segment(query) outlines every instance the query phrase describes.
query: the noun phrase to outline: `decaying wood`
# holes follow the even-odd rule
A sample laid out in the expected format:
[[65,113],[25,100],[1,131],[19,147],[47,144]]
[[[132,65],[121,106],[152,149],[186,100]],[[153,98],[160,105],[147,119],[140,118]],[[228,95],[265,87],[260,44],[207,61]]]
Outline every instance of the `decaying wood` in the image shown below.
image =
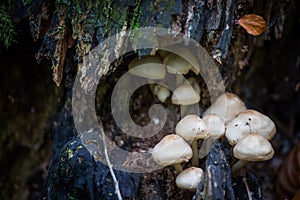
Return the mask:
[[[66,85],[66,93],[56,124],[53,129],[54,155],[49,170],[46,186],[45,198],[52,199],[59,197],[70,198],[74,197],[94,199],[114,199],[114,185],[108,168],[101,163],[96,161],[82,145],[81,141],[77,138],[72,116],[71,100],[72,87],[75,73],[69,70],[71,65],[82,73],[81,81],[82,87],[86,92],[94,90],[97,85],[99,77],[103,79],[118,66],[108,65],[108,57],[121,54],[119,50],[124,44],[123,38],[120,36],[115,46],[101,49],[104,55],[99,61],[96,68],[91,68],[87,65],[82,65],[85,55],[95,46],[107,38],[123,30],[152,26],[160,26],[169,29],[171,33],[182,33],[202,44],[215,59],[220,67],[222,62],[222,74],[224,78],[232,82],[239,70],[230,65],[233,61],[228,58],[233,31],[234,12],[237,5],[241,5],[244,1],[231,0],[185,1],[176,0],[168,1],[158,1],[154,0],[148,1],[131,0],[121,1],[103,1],[92,0],[88,1],[60,1],[38,4],[34,1],[30,4],[35,10],[29,19],[31,23],[31,30],[34,40],[42,39],[42,45],[36,57],[40,61],[44,58],[49,58],[52,64],[54,82],[59,86],[63,81]],[[199,186],[194,199],[234,199],[235,195],[232,187],[230,167],[225,153],[222,144],[218,141],[207,157],[205,170],[207,178]],[[137,197],[141,179],[140,175],[116,172],[116,176],[119,180],[120,190],[123,197],[133,199]],[[238,36],[234,49],[230,53],[237,58],[240,50],[247,44],[245,36]],[[26,13],[20,3],[14,9],[15,21],[19,21],[29,15],[19,16],[19,13]],[[137,55],[141,56],[153,52],[148,50],[139,50]],[[207,90],[203,84],[203,95],[208,95]],[[157,180],[155,187],[159,187],[162,180]],[[165,189],[159,188],[152,191],[159,191]],[[160,192],[155,197],[160,198]],[[269,11],[266,17],[270,17]],[[158,175],[158,179],[164,177]],[[62,78],[65,73],[65,80]]]
[[228,158],[224,151],[224,147],[220,141],[217,141],[208,155],[206,160],[205,175],[205,180],[199,184],[195,195],[192,200],[212,199],[213,200],[232,199],[235,199],[235,195],[232,186],[231,173],[231,169],[229,163]]
[[[223,4],[222,11],[225,11],[224,24],[222,31],[222,33],[219,41],[214,50],[213,57],[217,59],[220,63],[220,57],[224,58],[227,56],[228,50],[232,35],[233,23],[233,15],[235,3],[235,0],[228,0]],[[219,12],[222,13],[224,12]]]
[[36,57],[39,62],[43,57],[50,57],[52,62],[53,74],[53,81],[57,84],[55,85],[59,86],[62,80],[64,64],[65,64],[65,59],[67,48],[67,27],[66,23],[67,17],[67,12],[68,8],[67,5],[61,5],[57,6],[57,11],[53,16],[50,30],[45,34],[42,46]]
[[246,173],[245,176],[238,176],[234,178],[233,185],[234,190],[236,199],[243,200],[262,200],[264,199],[260,184],[257,178],[251,173]]

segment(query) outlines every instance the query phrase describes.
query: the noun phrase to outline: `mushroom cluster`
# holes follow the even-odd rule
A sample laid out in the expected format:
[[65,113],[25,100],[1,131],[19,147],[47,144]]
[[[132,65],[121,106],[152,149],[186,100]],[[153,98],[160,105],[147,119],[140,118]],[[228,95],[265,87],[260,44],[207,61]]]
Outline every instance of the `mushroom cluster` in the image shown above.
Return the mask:
[[[215,142],[219,138],[226,139],[233,147],[233,156],[239,160],[232,168],[233,172],[237,171],[248,161],[264,161],[272,158],[274,154],[273,147],[269,141],[274,137],[276,130],[275,125],[270,118],[257,111],[251,109],[247,109],[243,101],[237,95],[227,92],[218,97],[205,111],[201,117],[195,114],[185,114],[175,127],[175,134],[166,135],[161,141],[157,143],[153,149],[152,154],[153,160],[160,165],[164,167],[172,165],[177,172],[176,183],[179,188],[194,190],[203,179],[204,175],[203,169],[199,168],[199,161],[207,155]],[[147,56],[140,58],[136,58],[129,63],[129,72],[134,75],[150,79],[164,79],[167,73],[178,74],[187,74],[190,70],[196,74],[199,74],[199,67],[196,59],[194,59],[191,53],[182,49],[188,61],[177,55],[163,50],[158,50],[157,56]],[[151,90],[158,100],[165,103],[169,97],[171,102],[176,105],[181,105],[183,109],[188,105],[197,104],[200,100],[200,95],[201,91],[196,78],[192,77],[188,78],[186,82],[182,81],[182,76],[176,76],[176,84],[177,88],[172,92],[164,85],[157,84],[150,86]],[[188,163],[191,159],[191,167],[183,170],[181,163]],[[198,150],[198,140],[203,140],[201,148]]]
[[[225,130],[225,125],[223,121],[219,116],[214,114],[210,114],[202,118],[198,115],[190,114],[182,118],[177,124],[175,128],[175,134],[168,135],[163,138],[154,148],[152,152],[152,156],[155,162],[162,166],[174,165],[175,169],[179,173],[176,179],[176,185],[180,188],[184,189],[195,190],[198,184],[203,180],[204,174],[203,170],[199,166],[198,147],[197,140],[201,139],[204,140],[212,138],[219,138],[224,136]],[[192,167],[188,168],[184,170],[182,168],[181,163],[188,162],[192,157]]]
[[233,147],[233,156],[238,159],[240,159],[232,168],[233,173],[235,173],[246,164],[247,161],[263,161],[271,159],[273,157],[274,153],[273,147],[269,141],[273,138],[276,132],[276,128],[274,122],[267,116],[259,112],[252,109],[247,109],[241,99],[237,95],[230,93],[225,93],[218,98],[205,112],[202,116],[207,116],[212,113],[220,116],[224,120],[226,128],[225,135],[226,139]]
[[[202,169],[198,167],[194,166],[188,168],[183,170],[181,163],[187,162],[192,158],[198,158],[194,156],[197,155],[197,151],[191,148],[189,141],[193,141],[192,144],[194,144],[195,138],[202,138],[207,137],[206,127],[200,118],[196,118],[196,115],[190,115],[182,119],[186,120],[191,117],[192,119],[192,129],[186,124],[180,123],[179,128],[176,127],[176,130],[180,132],[186,133],[183,137],[176,134],[171,134],[166,136],[153,148],[152,155],[154,161],[163,167],[173,165],[178,174],[176,178],[176,184],[179,188],[192,190],[196,190],[198,185],[204,178],[204,173]],[[195,128],[200,125],[200,127],[195,129]]]
[[[136,57],[129,63],[128,67],[129,73],[133,74],[133,75],[145,78],[157,80],[161,80],[165,78],[166,73],[175,74],[179,74],[183,75],[187,74],[191,69],[195,74],[199,74],[198,63],[192,54],[188,49],[178,49],[181,55],[183,55],[186,59],[183,58],[177,54],[162,50],[158,50],[157,55],[153,56]],[[154,94],[160,102],[165,103],[168,98],[171,97],[171,102],[176,105],[180,105],[185,106],[195,104],[200,101],[200,88],[196,79],[189,78],[188,81],[184,81],[183,76],[176,76],[176,83],[175,83],[177,87],[172,94],[170,90],[165,86],[158,84],[150,88]],[[189,61],[185,60],[189,58]]]
[[[157,55],[153,56],[145,56],[141,58],[135,57],[129,64],[128,68],[130,73],[133,75],[149,79],[160,80],[165,78],[167,73],[174,74],[176,75],[176,87],[173,93],[163,84],[151,84],[150,88],[152,92],[157,98],[161,102],[165,103],[169,97],[171,103],[177,105],[181,105],[182,113],[187,109],[187,106],[198,103],[200,100],[200,96],[201,90],[196,78],[192,77],[188,78],[185,82],[183,75],[187,74],[191,70],[195,75],[199,74],[199,68],[197,60],[188,49],[177,49],[184,58],[183,58],[176,54],[162,50],[158,50]],[[204,173],[202,169],[198,167],[199,163],[197,143],[197,140],[201,139],[205,139],[209,137],[209,132],[206,130],[213,130],[214,137],[219,134],[209,126],[207,126],[198,115],[187,115],[180,120],[175,129],[175,134],[166,135],[160,142],[156,144],[152,151],[152,156],[154,161],[164,167],[173,165],[178,174],[176,181],[177,186],[184,189],[195,190],[200,182],[204,178]],[[181,164],[189,161],[192,157],[192,167],[183,170]],[[209,122],[216,123],[214,119],[207,119]]]
[[[275,125],[270,118],[257,111],[251,109],[247,109],[242,100],[236,95],[232,93],[226,93],[222,95],[203,113],[202,118],[197,115],[186,115],[178,122],[175,128],[175,134],[165,136],[154,148],[152,155],[154,160],[159,164],[163,166],[174,165],[178,173],[176,180],[177,186],[184,189],[194,190],[201,180],[203,180],[203,171],[199,166],[199,158],[204,158],[200,149],[198,156],[198,145],[197,140],[202,139],[202,143],[214,141],[219,138],[226,138],[229,143],[233,146],[233,156],[239,160],[232,168],[234,173],[244,166],[247,161],[264,161],[272,158],[274,154],[273,147],[269,141],[274,137],[276,130]],[[183,170],[180,163],[189,162],[190,158],[192,167]],[[175,138],[181,142],[171,147],[170,143]],[[172,162],[165,163],[168,160],[172,160]],[[166,152],[170,152],[169,156]],[[161,159],[162,155],[165,158]]]
[[273,138],[276,132],[276,128],[274,122],[270,118],[254,110],[248,109],[241,112],[226,125],[226,133],[225,135],[229,143],[234,146],[233,150],[233,154],[235,158],[240,159],[232,168],[233,173],[235,173],[247,163],[247,161],[263,161],[268,160],[272,158],[274,154],[274,149],[269,141]]
[[[197,140],[201,139],[204,140],[211,138],[218,138],[224,136],[225,130],[225,125],[222,119],[218,115],[212,114],[206,116],[202,119],[199,115],[190,114],[182,118],[177,124],[175,128],[175,134],[168,135],[163,138],[154,148],[152,152],[152,156],[155,162],[156,162],[162,166],[174,165],[175,169],[179,173],[176,179],[176,183],[178,187],[185,189],[195,190],[200,181],[203,180],[203,170],[199,166],[198,147]],[[184,170],[182,168],[181,163],[188,162],[192,157],[192,167]],[[191,179],[183,180],[187,177],[194,177]]]

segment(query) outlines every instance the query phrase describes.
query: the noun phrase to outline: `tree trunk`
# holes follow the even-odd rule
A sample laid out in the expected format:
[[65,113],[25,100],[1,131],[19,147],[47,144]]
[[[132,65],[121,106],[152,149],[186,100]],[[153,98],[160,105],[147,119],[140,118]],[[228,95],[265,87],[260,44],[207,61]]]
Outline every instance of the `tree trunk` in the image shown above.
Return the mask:
[[[1,118],[7,126],[0,126],[2,132],[0,160],[5,161],[5,165],[14,166],[7,175],[0,175],[0,184],[1,196],[12,199],[40,198],[51,199],[117,199],[119,195],[115,192],[118,188],[123,199],[235,199],[250,199],[249,195],[242,195],[246,192],[252,192],[252,198],[262,199],[259,182],[252,173],[247,173],[248,185],[237,187],[233,183],[242,183],[243,177],[231,177],[231,158],[230,148],[224,140],[217,141],[209,155],[200,161],[200,166],[205,170],[206,178],[198,187],[197,191],[187,191],[179,189],[175,184],[176,172],[172,166],[146,173],[131,173],[120,170],[112,170],[107,166],[108,161],[105,157],[105,141],[109,147],[112,143],[127,151],[142,152],[152,148],[164,136],[173,132],[180,115],[179,107],[172,105],[169,100],[163,104],[168,112],[167,121],[160,133],[150,138],[141,138],[129,136],[125,130],[119,128],[112,116],[111,97],[115,85],[128,70],[127,65],[133,58],[156,54],[156,48],[140,49],[125,41],[122,35],[118,35],[114,43],[100,49],[101,56],[96,67],[91,67],[91,62],[86,62],[87,54],[108,38],[127,30],[138,30],[144,27],[162,27],[167,29],[169,34],[180,34],[197,42],[207,51],[221,75],[226,91],[232,91],[241,95],[247,103],[253,103],[252,96],[260,85],[247,85],[253,74],[260,69],[259,63],[268,63],[265,58],[276,59],[273,55],[280,55],[277,49],[273,54],[262,49],[267,43],[268,51],[278,46],[269,43],[288,40],[289,36],[297,38],[293,32],[297,23],[295,13],[300,4],[295,1],[288,2],[284,0],[274,1],[214,0],[198,1],[181,0],[161,1],[125,0],[121,1],[99,0],[79,1],[42,1],[3,1],[2,15],[9,13],[15,24],[15,31],[22,30],[15,36],[18,43],[13,44],[7,49],[1,45],[0,56],[4,61],[1,70],[2,97],[10,96],[10,99],[5,98],[3,105],[11,104],[13,94],[8,88],[13,82],[13,87],[23,87],[24,92],[28,90],[38,97],[26,98],[26,108],[33,104],[39,109],[31,119],[25,111],[20,116],[18,108],[12,105],[7,108],[1,105],[1,113],[11,109],[14,122],[9,122],[11,117],[1,114]],[[136,123],[143,126],[152,121],[147,114],[150,106],[158,102],[150,88],[145,86],[138,89],[130,99],[130,114]],[[258,36],[249,35],[236,21],[244,15],[253,13],[259,15],[265,19],[268,26],[265,32]],[[211,104],[208,83],[199,75],[194,75],[201,89],[200,114]],[[141,159],[132,153],[130,158],[120,156],[114,159],[125,165],[144,165],[147,160]],[[102,121],[99,129],[76,128],[76,121],[84,120],[91,124],[95,121]],[[76,104],[76,98],[81,95],[91,95],[95,93],[94,101]],[[72,89],[78,73],[80,75],[79,86],[84,93],[78,94]],[[42,188],[34,189],[28,187],[41,181],[43,172],[47,175]],[[95,106],[97,118],[89,117],[90,105]],[[82,140],[82,132],[91,136],[90,143]],[[26,165],[18,172],[16,165],[21,164],[18,155]],[[122,50],[127,48],[136,50],[122,56]],[[266,109],[267,100],[254,105]],[[21,99],[25,95],[17,92],[16,99]],[[116,56],[119,58],[110,64],[109,59]],[[77,119],[72,115],[77,111],[81,114]],[[128,130],[137,134],[137,130],[129,126]],[[9,33],[2,31],[2,37],[7,38]],[[36,139],[28,140],[25,133],[31,133],[30,137]],[[88,145],[102,151],[91,151]],[[26,125],[24,121],[28,121],[29,129],[23,130]],[[168,37],[165,41],[159,39],[160,43],[169,43]],[[51,75],[48,71],[52,71],[53,82],[49,83]],[[100,134],[103,128],[107,139]],[[271,78],[267,78],[269,87],[272,83]],[[46,170],[44,162],[50,162]],[[293,59],[298,54],[289,54]],[[94,134],[98,141],[93,143]],[[24,194],[27,187],[30,194]],[[124,96],[129,95],[128,91],[124,91]],[[39,69],[44,66],[43,70],[40,75]],[[258,93],[265,98],[267,94]],[[9,81],[10,77],[18,82]],[[24,79],[20,82],[20,73]],[[35,172],[29,172],[33,166]],[[28,81],[28,86],[21,86]],[[297,69],[292,68],[290,74]],[[183,167],[187,167],[191,164],[187,163]],[[31,107],[32,114],[35,107]],[[190,72],[186,77],[192,76]],[[17,57],[14,62],[15,53]]]

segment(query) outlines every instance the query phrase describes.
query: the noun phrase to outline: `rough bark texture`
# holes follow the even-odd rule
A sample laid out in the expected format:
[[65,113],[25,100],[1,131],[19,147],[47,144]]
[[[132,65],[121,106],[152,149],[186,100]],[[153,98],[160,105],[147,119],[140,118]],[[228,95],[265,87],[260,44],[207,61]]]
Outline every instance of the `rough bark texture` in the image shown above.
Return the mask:
[[[73,83],[77,72],[81,72],[82,87],[87,93],[97,86],[97,77],[101,77],[96,98],[97,111],[104,125],[105,130],[111,139],[127,150],[152,147],[163,135],[172,133],[178,117],[178,110],[172,106],[165,106],[170,110],[171,116],[162,134],[155,140],[144,140],[138,141],[133,138],[127,137],[116,126],[109,115],[110,108],[107,102],[112,90],[112,84],[126,69],[130,57],[149,54],[152,50],[143,50],[122,57],[115,63],[106,67],[100,64],[107,62],[108,58],[118,51],[107,48],[101,51],[107,52],[96,69],[82,64],[83,57],[94,47],[106,38],[114,35],[122,30],[136,29],[147,26],[155,26],[167,28],[175,34],[180,32],[200,43],[212,56],[222,75],[226,89],[242,95],[248,104],[269,112],[279,125],[279,140],[287,137],[290,144],[296,143],[291,139],[299,128],[294,121],[299,115],[299,50],[294,51],[299,45],[299,32],[295,31],[299,24],[299,2],[280,0],[255,1],[239,0],[200,0],[196,1],[182,0],[161,1],[131,0],[119,1],[101,0],[74,1],[28,0],[26,1],[2,1],[0,13],[2,20],[10,16],[17,32],[14,43],[7,50],[1,43],[0,54],[1,61],[0,73],[1,77],[0,104],[0,159],[1,163],[0,188],[0,196],[7,199],[116,199],[112,178],[107,167],[93,158],[80,142],[73,122],[71,102]],[[229,147],[218,142],[208,156],[201,163],[206,172],[206,180],[200,184],[196,193],[177,189],[174,181],[177,174],[171,166],[149,174],[131,174],[115,170],[123,199],[219,199],[251,199],[248,194],[252,193],[252,199],[262,199],[259,182],[252,173],[231,179]],[[242,15],[252,13],[263,16],[269,26],[266,32],[257,37],[249,36],[236,22]],[[145,107],[154,102],[149,91],[144,88],[140,91],[148,101],[139,100],[132,104],[140,110],[134,114],[138,116],[147,111]],[[203,110],[210,104],[208,89],[199,76],[199,83],[202,90],[200,106]],[[287,119],[294,120],[293,130],[285,126]],[[10,39],[9,32],[1,30],[1,38]],[[121,37],[113,47],[125,45]],[[147,118],[136,118],[142,124],[147,124]],[[282,144],[277,144],[278,150],[283,149]],[[264,68],[261,63],[270,64]],[[275,79],[267,78],[271,74]],[[285,50],[286,54],[279,58]],[[283,66],[277,65],[278,60]]]
[[206,160],[205,173],[205,181],[200,184],[195,195],[193,199],[197,200],[206,199],[235,199],[235,196],[232,184],[231,175],[231,170],[228,158],[230,153],[228,151],[226,156],[224,151],[224,147],[220,141],[217,141],[208,155]]

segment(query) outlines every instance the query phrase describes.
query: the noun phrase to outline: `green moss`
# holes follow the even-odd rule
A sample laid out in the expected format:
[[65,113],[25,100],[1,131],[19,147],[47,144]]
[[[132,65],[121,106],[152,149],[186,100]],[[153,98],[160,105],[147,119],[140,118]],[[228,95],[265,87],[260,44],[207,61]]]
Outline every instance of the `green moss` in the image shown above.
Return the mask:
[[76,194],[76,190],[75,189],[72,193],[68,193],[67,195],[69,200],[77,200],[78,199]]
[[23,6],[24,6],[28,5],[32,3],[32,0],[23,0]]
[[66,151],[68,159],[71,159],[73,157],[73,153],[72,149],[68,148],[67,147]]
[[7,49],[13,42],[15,42],[14,38],[16,34],[15,30],[14,29],[14,25],[13,20],[9,13],[9,6],[0,5],[0,40]]
[[141,0],[137,0],[135,6],[134,10],[133,8],[132,20],[130,22],[130,29],[136,29],[140,28],[140,23],[142,11],[141,6]]
[[104,35],[103,34],[103,38],[112,36],[121,30],[123,26],[126,21],[127,11],[127,7],[120,5],[120,2],[117,3],[111,0],[106,0],[104,1],[100,1],[99,6],[97,11],[99,19],[100,19],[100,23],[104,25],[101,31]]

